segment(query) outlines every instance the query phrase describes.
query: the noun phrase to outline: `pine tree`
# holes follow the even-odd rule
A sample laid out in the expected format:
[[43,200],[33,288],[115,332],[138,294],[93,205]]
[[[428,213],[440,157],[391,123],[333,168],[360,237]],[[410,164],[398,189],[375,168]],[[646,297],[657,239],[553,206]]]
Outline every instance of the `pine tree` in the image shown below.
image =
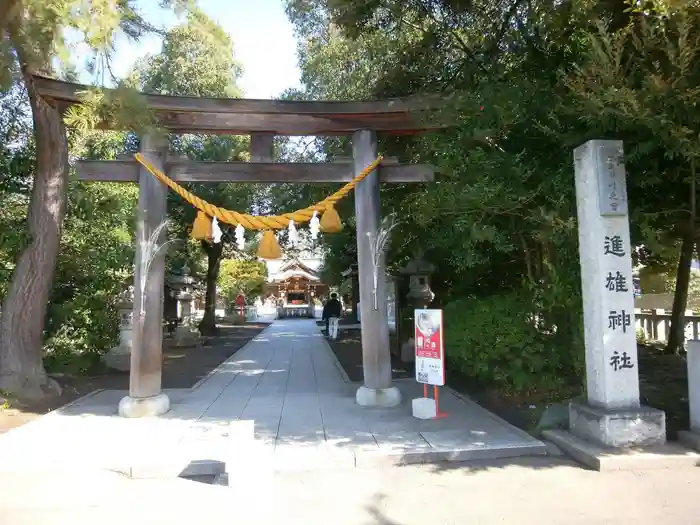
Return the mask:
[[[9,287],[3,302],[0,326],[0,390],[20,398],[35,399],[55,391],[55,385],[47,376],[42,363],[42,346],[45,317],[55,269],[63,222],[66,211],[69,168],[68,159],[68,136],[61,111],[51,100],[43,98],[38,92],[35,83],[35,75],[52,76],[69,71],[67,35],[69,31],[82,35],[84,41],[94,52],[95,73],[109,73],[116,36],[121,33],[135,39],[157,29],[140,16],[132,0],[6,0],[0,4],[0,89],[9,89],[13,83],[24,84],[31,108],[36,152],[36,164],[27,219],[26,245],[21,249]],[[162,1],[164,7],[187,8],[186,1]]]

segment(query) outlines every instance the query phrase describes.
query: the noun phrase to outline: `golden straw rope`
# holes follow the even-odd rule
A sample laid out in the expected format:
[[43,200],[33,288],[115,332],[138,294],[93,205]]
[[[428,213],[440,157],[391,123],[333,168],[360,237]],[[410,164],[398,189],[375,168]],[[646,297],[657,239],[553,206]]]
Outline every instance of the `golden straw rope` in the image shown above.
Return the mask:
[[314,211],[321,213],[347,195],[363,179],[376,169],[382,160],[382,156],[380,156],[349,182],[337,191],[318,203],[303,209],[281,215],[265,216],[258,216],[246,214],[218,207],[196,196],[168,177],[162,172],[151,165],[141,154],[137,153],[135,157],[151,174],[196,208],[211,217],[215,217],[221,222],[234,226],[240,224],[248,230],[284,229],[288,227],[291,219],[296,223],[308,222],[313,216]]

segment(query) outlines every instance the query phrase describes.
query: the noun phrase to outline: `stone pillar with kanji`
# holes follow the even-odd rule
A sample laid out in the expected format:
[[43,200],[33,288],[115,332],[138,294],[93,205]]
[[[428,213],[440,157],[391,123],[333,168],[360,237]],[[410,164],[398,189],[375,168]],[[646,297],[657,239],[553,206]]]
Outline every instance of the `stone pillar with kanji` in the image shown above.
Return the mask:
[[569,430],[577,437],[602,445],[613,447],[624,447],[663,444],[666,438],[665,415],[661,410],[640,406],[639,374],[634,313],[634,293],[632,279],[632,264],[626,181],[622,141],[592,140],[577,148],[574,153],[582,290],[584,313],[587,401],[583,402],[571,402],[569,409]]
[[700,451],[700,340],[693,339],[686,342],[686,359],[688,383],[689,429],[690,430],[680,431],[678,435],[680,441],[690,447]]

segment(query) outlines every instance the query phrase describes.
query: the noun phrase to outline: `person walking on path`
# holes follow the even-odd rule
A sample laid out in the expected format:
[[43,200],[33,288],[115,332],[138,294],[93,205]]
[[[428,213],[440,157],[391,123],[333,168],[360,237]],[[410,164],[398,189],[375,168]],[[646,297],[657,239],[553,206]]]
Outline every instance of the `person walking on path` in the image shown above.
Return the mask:
[[328,324],[328,334],[331,339],[337,339],[339,325],[339,321],[342,311],[341,304],[337,297],[337,293],[332,293],[330,298],[325,304],[322,315],[323,320],[326,320]]

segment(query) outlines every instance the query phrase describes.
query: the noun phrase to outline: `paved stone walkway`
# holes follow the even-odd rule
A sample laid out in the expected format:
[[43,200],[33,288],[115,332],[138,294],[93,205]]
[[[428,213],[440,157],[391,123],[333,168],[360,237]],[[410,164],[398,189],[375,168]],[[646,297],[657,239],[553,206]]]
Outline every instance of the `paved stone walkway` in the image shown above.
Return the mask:
[[[223,472],[225,463],[236,465],[251,462],[274,470],[336,468],[546,454],[546,446],[471,401],[443,388],[440,407],[450,415],[440,420],[422,421],[411,417],[410,399],[421,395],[421,388],[413,381],[398,382],[406,400],[399,408],[373,409],[358,406],[353,398],[358,385],[348,383],[314,320],[287,320],[274,323],[228,360],[195,389],[169,391],[173,409],[163,417],[128,420],[116,416],[117,403],[125,391],[101,391],[0,437],[0,472],[109,469],[140,477]],[[255,445],[234,437],[244,421],[254,422]]]

